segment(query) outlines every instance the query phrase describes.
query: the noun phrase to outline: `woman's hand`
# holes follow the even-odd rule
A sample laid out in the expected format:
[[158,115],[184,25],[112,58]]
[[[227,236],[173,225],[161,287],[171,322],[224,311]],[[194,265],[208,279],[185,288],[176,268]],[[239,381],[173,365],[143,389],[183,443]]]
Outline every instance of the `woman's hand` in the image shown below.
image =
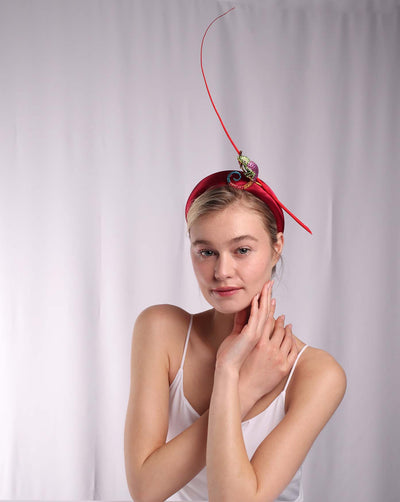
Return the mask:
[[246,359],[259,341],[265,331],[272,332],[274,322],[273,315],[275,307],[274,302],[271,297],[273,281],[269,281],[265,285],[260,293],[255,296],[252,301],[250,306],[235,315],[234,326],[230,335],[222,343],[217,353],[217,367],[228,366],[239,371]]
[[274,320],[275,302],[271,297],[272,284],[267,282],[262,291],[257,310],[252,311],[258,318],[258,325],[261,332],[255,345],[243,363],[240,370],[239,389],[242,410],[245,415],[259,399],[274,389],[290,371],[296,359],[298,352],[291,325],[284,326],[284,316],[280,316],[276,321]]
[[289,372],[293,365],[298,353],[291,325],[284,326],[284,316],[280,316],[275,322],[274,316],[276,303],[272,296],[272,288],[273,282],[269,281],[264,286],[260,294],[255,296],[250,307],[250,316],[247,309],[236,314],[234,326],[232,332],[221,345],[217,354],[217,367],[227,366],[240,373],[239,386],[241,406],[244,415],[263,396],[274,389]]
[[[223,341],[218,350],[216,360],[216,368],[228,367],[239,372],[244,362],[260,339],[262,332],[264,322],[260,319],[258,301],[261,294],[257,294],[253,299],[249,307],[239,312],[235,315],[234,326],[230,335]],[[270,292],[272,285],[271,281],[265,285]]]

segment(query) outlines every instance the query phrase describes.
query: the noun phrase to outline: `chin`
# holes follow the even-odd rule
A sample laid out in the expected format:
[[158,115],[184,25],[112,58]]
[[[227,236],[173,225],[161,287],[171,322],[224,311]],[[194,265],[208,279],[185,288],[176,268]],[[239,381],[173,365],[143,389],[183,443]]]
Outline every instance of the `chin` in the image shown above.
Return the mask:
[[212,298],[207,298],[207,302],[219,313],[228,315],[231,314],[235,314],[249,307],[252,301],[248,299],[243,299],[240,301],[237,300],[233,301],[227,301],[225,300],[221,301],[217,301]]

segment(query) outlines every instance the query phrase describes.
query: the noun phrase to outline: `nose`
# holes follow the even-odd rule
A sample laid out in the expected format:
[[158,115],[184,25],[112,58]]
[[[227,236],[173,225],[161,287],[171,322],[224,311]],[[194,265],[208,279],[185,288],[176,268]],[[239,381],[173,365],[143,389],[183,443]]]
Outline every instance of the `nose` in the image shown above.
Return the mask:
[[230,278],[234,275],[234,265],[233,258],[228,254],[222,253],[216,258],[214,273],[215,279],[220,281],[225,279]]

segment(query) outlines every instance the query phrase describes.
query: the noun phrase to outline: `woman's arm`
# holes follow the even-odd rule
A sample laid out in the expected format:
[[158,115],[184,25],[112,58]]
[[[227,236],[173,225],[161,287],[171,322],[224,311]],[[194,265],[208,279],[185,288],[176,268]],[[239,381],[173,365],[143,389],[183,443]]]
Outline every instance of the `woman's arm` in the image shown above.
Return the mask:
[[158,306],[148,309],[140,315],[135,325],[132,346],[131,387],[125,427],[125,460],[128,485],[132,498],[137,502],[161,502],[177,491],[195,476],[205,466],[205,449],[207,434],[208,410],[194,424],[169,442],[165,444],[168,428],[169,388],[169,367],[168,344],[174,343],[170,336],[175,336],[178,329],[186,331],[188,322],[187,316],[183,318],[181,311],[171,306]]
[[[334,359],[322,351],[311,349],[303,355],[297,366],[286,396],[287,412],[282,421],[263,441],[249,462],[245,447],[241,428],[240,391],[240,372],[238,354],[241,350],[222,351],[222,357],[217,362],[210,408],[207,449],[207,465],[210,502],[236,501],[257,502],[274,501],[288,484],[300,466],[316,437],[340,403],[344,393],[346,382],[344,372]],[[260,311],[265,308],[265,304],[258,309],[253,302],[252,311],[247,328],[241,334],[241,343],[245,345],[247,337],[249,346],[254,346],[254,337],[260,322]]]
[[336,409],[344,394],[346,382],[343,370],[328,354],[320,354],[316,361],[303,361],[299,363],[289,389],[292,395],[285,417],[261,444],[249,462],[243,440],[239,402],[239,375],[227,368],[216,371],[214,389],[210,407],[209,429],[207,451],[207,459],[210,502],[261,501],[265,502],[275,500],[288,484],[300,466],[317,436]]
[[[176,332],[186,332],[189,319],[181,310],[171,306],[157,306],[146,310],[139,317],[135,325],[132,344],[131,387],[125,427],[125,456],[126,472],[129,490],[135,502],[160,501],[164,500],[188,483],[206,465],[206,454],[207,432],[209,412],[207,411],[187,429],[166,444],[166,439],[168,428],[169,382],[168,373],[170,364],[168,354],[172,344],[184,344],[182,337],[176,337]],[[246,392],[246,396],[254,400],[242,399],[240,405],[240,413],[243,417],[255,401],[252,393]],[[247,387],[254,386],[254,380],[250,380]],[[280,375],[275,363],[275,374]]]

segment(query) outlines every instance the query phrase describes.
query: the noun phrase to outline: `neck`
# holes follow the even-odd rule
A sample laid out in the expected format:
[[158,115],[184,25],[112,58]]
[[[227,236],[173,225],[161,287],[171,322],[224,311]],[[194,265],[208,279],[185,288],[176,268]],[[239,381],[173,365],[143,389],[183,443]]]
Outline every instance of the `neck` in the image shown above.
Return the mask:
[[225,338],[232,332],[235,314],[224,314],[219,312],[214,309],[211,312],[209,339],[216,352]]

